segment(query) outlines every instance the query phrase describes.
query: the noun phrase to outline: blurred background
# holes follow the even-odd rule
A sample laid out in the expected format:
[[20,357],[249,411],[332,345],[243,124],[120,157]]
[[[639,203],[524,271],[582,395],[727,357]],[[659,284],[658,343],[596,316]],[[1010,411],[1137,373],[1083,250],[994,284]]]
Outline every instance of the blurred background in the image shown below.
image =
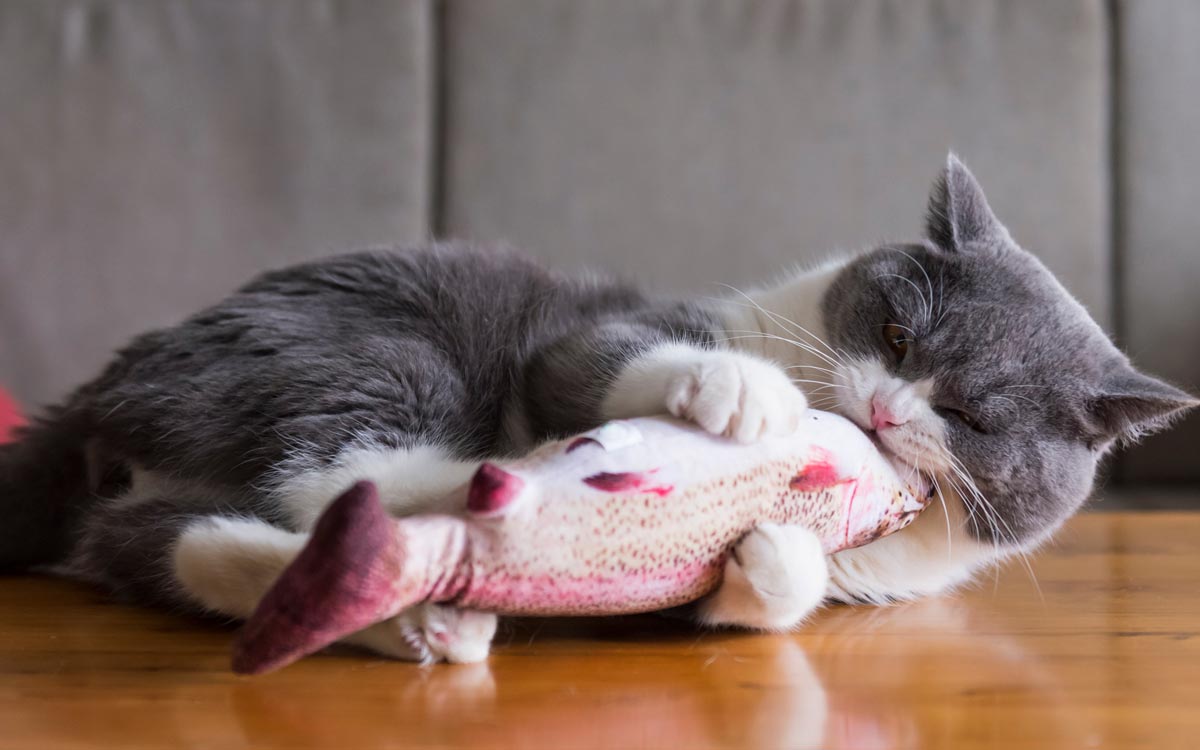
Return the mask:
[[[563,269],[603,269],[667,291],[718,295],[720,282],[751,285],[790,265],[920,233],[927,189],[951,148],[972,167],[1013,236],[1047,263],[1141,366],[1197,393],[1200,386],[1200,1],[1168,0],[0,0],[0,381],[27,410],[56,399],[101,366],[114,348],[139,331],[174,321],[225,294],[259,270],[366,245],[411,243],[442,236],[509,241]],[[1200,483],[1200,418],[1127,453],[1112,470],[1112,485],[1133,488],[1133,504],[1156,503],[1150,488]]]

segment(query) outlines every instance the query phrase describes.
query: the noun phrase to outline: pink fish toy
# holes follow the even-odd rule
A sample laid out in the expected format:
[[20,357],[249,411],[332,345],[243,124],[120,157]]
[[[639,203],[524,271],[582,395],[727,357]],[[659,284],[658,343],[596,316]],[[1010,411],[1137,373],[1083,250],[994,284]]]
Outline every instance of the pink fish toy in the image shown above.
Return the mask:
[[690,424],[664,417],[615,421],[577,437],[550,443],[517,460],[484,463],[463,490],[465,511],[460,515],[429,515],[394,518],[385,513],[373,484],[360,481],[324,511],[307,545],[264,597],[235,643],[234,670],[252,674],[273,670],[425,600],[513,616],[616,615],[663,609],[695,600],[717,588],[729,550],[749,531],[763,522],[803,525],[818,535],[827,553],[867,543],[906,526],[927,504],[931,494],[918,477],[899,474],[862,431],[840,416],[811,410],[792,435],[765,438],[749,446],[713,436]]

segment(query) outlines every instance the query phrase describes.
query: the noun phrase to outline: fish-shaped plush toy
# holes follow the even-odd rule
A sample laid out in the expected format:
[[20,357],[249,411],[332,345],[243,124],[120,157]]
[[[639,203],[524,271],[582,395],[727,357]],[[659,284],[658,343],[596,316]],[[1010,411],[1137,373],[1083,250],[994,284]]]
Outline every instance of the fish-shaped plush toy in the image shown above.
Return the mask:
[[464,488],[464,514],[388,517],[371,482],[359,482],[334,501],[319,520],[307,545],[262,600],[235,644],[234,669],[242,674],[273,670],[424,600],[511,615],[615,615],[663,609],[694,600],[717,588],[728,552],[742,536],[762,522],[803,525],[819,535],[826,553],[860,545],[904,527],[926,506],[930,495],[917,476],[901,476],[858,427],[834,414],[810,410],[792,435],[769,437],[748,446],[708,434],[693,425],[663,417],[615,421],[580,436],[547,444],[516,460],[483,464]]

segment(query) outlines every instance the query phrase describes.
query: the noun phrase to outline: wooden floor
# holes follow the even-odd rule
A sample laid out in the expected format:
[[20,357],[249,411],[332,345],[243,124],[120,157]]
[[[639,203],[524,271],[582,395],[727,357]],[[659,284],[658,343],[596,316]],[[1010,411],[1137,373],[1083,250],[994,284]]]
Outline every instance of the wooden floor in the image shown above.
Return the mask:
[[1200,513],[1112,514],[1080,516],[1032,565],[1041,593],[1019,563],[962,596],[885,609],[839,608],[825,612],[799,635],[703,634],[653,616],[621,621],[519,622],[502,631],[496,653],[486,665],[423,668],[348,652],[317,656],[264,678],[236,678],[226,668],[230,630],[109,603],[85,587],[34,578],[0,579],[0,748],[231,748],[245,747],[798,748],[1005,748],[1200,748]]

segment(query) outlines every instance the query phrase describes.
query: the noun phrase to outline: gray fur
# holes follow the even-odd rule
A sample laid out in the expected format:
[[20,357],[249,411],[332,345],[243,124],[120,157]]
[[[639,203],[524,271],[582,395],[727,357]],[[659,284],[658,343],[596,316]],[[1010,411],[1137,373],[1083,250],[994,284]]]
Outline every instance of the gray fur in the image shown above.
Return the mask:
[[[171,542],[188,521],[211,513],[257,516],[279,524],[286,523],[270,492],[292,465],[320,466],[354,443],[390,448],[437,443],[459,458],[480,458],[514,450],[527,441],[576,432],[598,424],[600,401],[624,361],[657,342],[671,338],[711,346],[716,319],[695,305],[653,300],[622,284],[561,278],[508,251],[444,244],[422,249],[357,253],[264,274],[224,301],[178,325],[139,336],[94,380],[25,432],[20,442],[0,448],[0,493],[5,521],[0,527],[0,568],[62,562],[73,550],[73,570],[142,599],[162,600],[162,570]],[[122,467],[142,467],[177,480],[173,496],[102,501],[128,490]],[[513,434],[506,413],[520,414],[521,434]]]
[[[973,530],[980,539],[1018,544],[1042,538],[1079,507],[1090,494],[1098,460],[1114,443],[1128,442],[1163,426],[1197,401],[1180,390],[1137,372],[1099,327],[1036,258],[1016,245],[992,212],[975,178],[953,155],[931,193],[926,241],[882,247],[855,260],[837,279],[822,302],[826,327],[833,345],[860,357],[880,357],[894,374],[909,381],[933,379],[932,403],[944,415],[950,447],[1003,520],[988,523],[986,508],[970,508],[980,522]],[[908,355],[898,364],[880,333],[884,323],[898,323],[912,330]],[[980,432],[954,415],[960,410],[979,422]]]

